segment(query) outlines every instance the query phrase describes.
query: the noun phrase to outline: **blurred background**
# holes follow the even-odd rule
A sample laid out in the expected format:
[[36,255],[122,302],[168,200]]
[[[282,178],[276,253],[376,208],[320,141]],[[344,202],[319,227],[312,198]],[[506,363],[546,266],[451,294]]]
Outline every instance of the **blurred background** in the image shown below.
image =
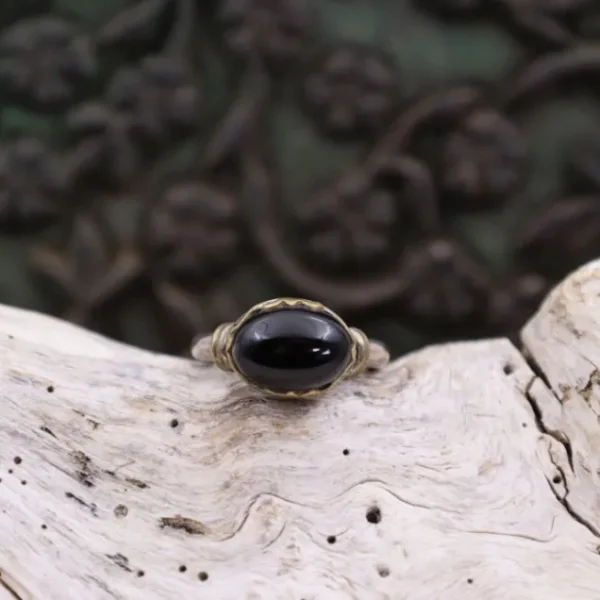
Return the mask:
[[0,302],[63,317],[111,337],[154,350],[186,355],[191,337],[237,316],[256,302],[285,294],[322,301],[373,336],[386,342],[396,356],[433,342],[501,335],[514,338],[550,287],[579,265],[600,255],[600,2],[594,0],[0,0]]

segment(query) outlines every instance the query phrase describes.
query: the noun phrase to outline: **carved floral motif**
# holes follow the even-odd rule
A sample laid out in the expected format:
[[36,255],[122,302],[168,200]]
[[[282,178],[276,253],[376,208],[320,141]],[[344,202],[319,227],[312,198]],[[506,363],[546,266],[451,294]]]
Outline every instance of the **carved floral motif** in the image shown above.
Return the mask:
[[432,323],[447,325],[471,327],[483,321],[490,301],[491,279],[486,269],[471,256],[454,240],[440,238],[425,241],[417,245],[406,257],[402,271],[402,277],[405,282],[402,299],[410,315],[424,320],[430,327]]
[[59,215],[64,200],[65,184],[61,165],[57,157],[50,153],[38,139],[24,138],[0,145],[0,225],[5,232],[36,230],[47,225]]
[[238,255],[240,241],[237,226],[237,200],[223,190],[202,181],[182,180],[171,185],[161,196],[157,205],[151,209],[145,234],[145,242],[154,269],[169,278],[197,281],[213,275],[221,275],[225,269],[234,265]]
[[336,185],[324,188],[298,206],[297,217],[305,251],[308,258],[334,270],[376,268],[379,261],[386,257],[391,241],[398,226],[398,219],[400,211],[399,202],[393,191],[367,177],[359,176],[342,180]]
[[440,163],[440,184],[445,192],[460,205],[477,209],[489,208],[504,200],[515,190],[523,175],[527,150],[525,142],[518,128],[505,117],[491,109],[479,109],[465,117],[449,135],[442,148]]
[[27,102],[36,103],[43,106],[54,106],[72,100],[79,87],[94,75],[96,65],[94,48],[91,40],[80,33],[73,24],[59,17],[50,16],[20,20],[0,35],[0,85]]
[[254,57],[280,63],[298,57],[303,50],[305,43],[311,32],[312,14],[308,0],[220,0],[217,12],[218,17],[223,29],[223,40],[227,47],[236,54],[246,59]]
[[308,75],[304,84],[304,92],[305,104],[319,126],[327,134],[337,136],[346,136],[354,134],[370,133],[382,126],[391,115],[397,101],[398,79],[395,66],[390,58],[376,49],[356,44],[338,44],[324,53]]
[[172,142],[175,137],[192,131],[199,120],[200,102],[200,94],[194,81],[194,76],[185,63],[177,57],[163,56],[159,55],[146,57],[137,67],[125,66],[116,72],[107,90],[107,100],[110,105],[131,123],[132,132],[144,143],[160,146]]

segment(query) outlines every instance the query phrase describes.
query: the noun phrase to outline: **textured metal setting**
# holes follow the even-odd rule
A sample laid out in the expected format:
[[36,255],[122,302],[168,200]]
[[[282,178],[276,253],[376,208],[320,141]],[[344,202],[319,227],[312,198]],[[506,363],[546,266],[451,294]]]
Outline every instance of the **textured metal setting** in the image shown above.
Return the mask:
[[260,303],[254,306],[233,323],[221,325],[213,333],[211,345],[211,351],[215,365],[226,371],[233,371],[243,380],[255,387],[237,368],[232,358],[232,349],[236,333],[251,319],[259,315],[279,310],[294,309],[301,309],[326,315],[336,321],[346,332],[352,341],[350,358],[350,362],[341,374],[328,386],[324,389],[282,393],[261,387],[257,388],[262,392],[267,395],[293,399],[314,399],[324,394],[346,378],[366,370],[369,356],[369,342],[364,333],[356,329],[349,328],[340,316],[320,303],[304,299],[292,298],[277,298]]

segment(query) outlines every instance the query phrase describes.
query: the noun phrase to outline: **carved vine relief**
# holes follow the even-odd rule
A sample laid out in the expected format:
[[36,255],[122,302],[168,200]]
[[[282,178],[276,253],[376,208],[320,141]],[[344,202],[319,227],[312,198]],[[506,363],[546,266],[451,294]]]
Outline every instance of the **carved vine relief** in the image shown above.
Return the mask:
[[[529,138],[530,120],[552,98],[576,94],[596,111],[600,53],[600,10],[595,0],[434,0],[397,1],[414,19],[445,31],[463,31],[460,43],[474,54],[481,49],[469,46],[469,28],[490,27],[509,38],[515,62],[493,77],[466,73],[447,81],[413,85],[401,70],[393,36],[365,41],[365,35],[327,31],[326,20],[343,18],[357,22],[365,5],[391,21],[398,16],[385,1],[237,0],[117,0],[93,13],[91,0],[76,3],[63,0],[7,0],[0,8],[0,223],[3,239],[1,269],[26,248],[28,270],[4,286],[29,287],[23,299],[0,288],[0,298],[60,315],[120,339],[175,353],[184,353],[191,336],[233,318],[259,299],[288,294],[321,300],[390,345],[396,354],[432,341],[475,336],[514,335],[548,289],[570,269],[600,254],[600,149],[598,130],[559,145],[562,158],[553,189],[535,190],[529,184],[537,155]],[[476,240],[501,227],[501,260],[485,254]],[[432,49],[425,45],[411,67],[418,71]],[[289,147],[311,141],[289,161]],[[332,169],[318,167],[321,154]]]

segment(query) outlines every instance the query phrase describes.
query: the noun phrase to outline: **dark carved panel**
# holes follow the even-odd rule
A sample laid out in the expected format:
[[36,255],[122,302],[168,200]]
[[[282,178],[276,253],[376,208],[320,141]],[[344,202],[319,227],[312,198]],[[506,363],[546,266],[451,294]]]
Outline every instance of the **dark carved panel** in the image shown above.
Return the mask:
[[321,300],[400,354],[434,341],[494,335],[513,336],[551,286],[572,269],[600,254],[600,4],[593,0],[107,0],[5,0],[0,3],[0,301],[59,315],[121,340],[159,350],[182,354],[193,335],[235,317],[255,302],[280,295],[296,295]]

